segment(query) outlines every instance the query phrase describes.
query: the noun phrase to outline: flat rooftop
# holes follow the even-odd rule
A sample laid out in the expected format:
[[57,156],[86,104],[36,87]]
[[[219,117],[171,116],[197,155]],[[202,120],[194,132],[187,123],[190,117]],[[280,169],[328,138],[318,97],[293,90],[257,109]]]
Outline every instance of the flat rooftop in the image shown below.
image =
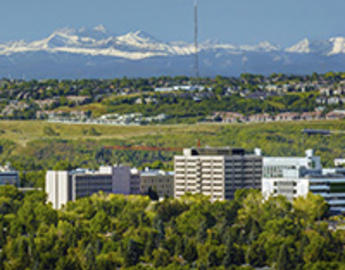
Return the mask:
[[222,147],[207,147],[205,148],[192,148],[190,149],[192,157],[193,156],[226,156],[241,155],[245,155],[245,150],[242,148]]

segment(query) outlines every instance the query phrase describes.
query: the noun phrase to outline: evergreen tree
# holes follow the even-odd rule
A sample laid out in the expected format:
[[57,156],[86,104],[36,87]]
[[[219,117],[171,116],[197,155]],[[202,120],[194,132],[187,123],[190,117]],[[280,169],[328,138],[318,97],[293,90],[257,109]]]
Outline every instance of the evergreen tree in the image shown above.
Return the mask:
[[142,245],[132,239],[128,239],[126,250],[124,256],[126,266],[132,266],[136,265],[139,261],[140,256],[142,255]]
[[277,259],[277,270],[287,270],[291,269],[290,266],[289,259],[289,255],[287,246],[284,243],[280,248],[279,255]]

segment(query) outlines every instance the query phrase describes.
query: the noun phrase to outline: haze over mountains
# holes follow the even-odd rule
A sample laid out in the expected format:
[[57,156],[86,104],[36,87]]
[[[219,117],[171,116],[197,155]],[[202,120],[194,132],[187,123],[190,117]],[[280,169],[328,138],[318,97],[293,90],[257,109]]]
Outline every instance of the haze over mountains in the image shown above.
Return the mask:
[[[102,26],[98,26],[92,29],[75,29],[67,28],[55,31],[49,37],[32,42],[16,41],[0,44],[0,77],[21,78],[103,78],[129,76],[129,77],[171,75],[193,75],[194,51],[193,45],[185,42],[163,42],[142,31],[133,32],[123,35],[115,35],[110,33]],[[267,42],[263,42],[256,45],[236,45],[207,41],[200,44],[200,70],[202,76],[213,76],[217,75],[234,76],[244,72],[263,74],[279,73],[308,74],[314,72],[345,71],[345,37],[334,37],[327,40],[313,41],[305,39],[288,48],[282,48]]]

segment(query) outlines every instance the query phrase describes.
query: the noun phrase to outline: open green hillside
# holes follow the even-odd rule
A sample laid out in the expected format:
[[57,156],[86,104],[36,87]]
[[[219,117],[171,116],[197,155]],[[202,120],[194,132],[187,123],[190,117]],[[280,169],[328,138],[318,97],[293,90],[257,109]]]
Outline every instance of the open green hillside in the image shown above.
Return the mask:
[[305,128],[326,129],[341,131],[345,131],[345,121],[287,122],[283,123],[245,124],[209,124],[187,125],[139,126],[123,126],[77,125],[58,124],[36,121],[0,121],[0,164],[10,161],[16,169],[30,171],[79,167],[88,167],[95,168],[102,164],[125,163],[134,166],[152,165],[156,167],[167,168],[172,168],[172,156],[177,153],[167,152],[125,151],[112,151],[103,148],[107,145],[140,145],[174,147],[189,147],[196,146],[199,138],[203,146],[234,146],[243,147],[250,151],[257,147],[262,149],[265,155],[304,155],[304,150],[311,148],[315,150],[316,154],[321,156],[325,166],[332,166],[334,158],[345,156],[345,134],[337,134],[329,136],[303,136],[301,131]]

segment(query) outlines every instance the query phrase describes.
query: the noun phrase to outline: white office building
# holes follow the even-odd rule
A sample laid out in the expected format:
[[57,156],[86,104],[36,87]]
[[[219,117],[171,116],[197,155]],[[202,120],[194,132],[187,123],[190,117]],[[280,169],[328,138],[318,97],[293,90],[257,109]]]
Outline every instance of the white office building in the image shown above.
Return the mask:
[[69,201],[71,200],[71,187],[69,173],[66,171],[47,171],[46,175],[45,190],[48,196],[47,201],[51,203],[54,209],[59,209]]
[[286,157],[264,158],[263,170],[262,189],[263,196],[267,199],[270,196],[282,195],[291,200],[300,196],[306,196],[309,192],[320,195],[329,203],[331,212],[337,213],[341,212],[345,212],[345,173],[344,169],[335,168],[327,169],[322,169],[320,158],[313,155],[312,151],[308,150],[305,158],[296,157],[294,158]]
[[75,201],[76,199],[91,195],[98,192],[102,191],[106,193],[112,193],[112,174],[106,173],[99,171],[92,171],[88,170],[78,169],[70,172],[66,171],[48,171],[46,174],[46,182],[45,189],[48,196],[47,200],[52,203],[54,209],[59,209],[69,201]]
[[132,194],[140,194],[140,175],[138,170],[125,166],[109,166],[105,167],[102,167],[97,171],[83,169],[79,169],[72,171],[48,171],[46,174],[46,182],[45,189],[48,196],[48,202],[52,203],[54,209],[59,209],[69,201],[74,201],[80,198],[88,196],[101,191],[105,193],[123,194],[127,195]]
[[196,194],[200,193],[209,196],[212,201],[219,200],[232,199],[236,190],[246,188],[260,189],[261,185],[262,167],[262,158],[260,155],[246,154],[244,149],[238,148],[194,148],[190,149],[184,149],[183,155],[174,157],[174,170],[175,174],[174,178],[175,182],[174,195],[177,199],[187,193]]
[[306,150],[306,157],[263,157],[263,178],[279,178],[283,176],[283,169],[295,169],[316,170],[321,170],[322,168],[321,164],[321,160],[319,156],[314,156],[313,150]]

